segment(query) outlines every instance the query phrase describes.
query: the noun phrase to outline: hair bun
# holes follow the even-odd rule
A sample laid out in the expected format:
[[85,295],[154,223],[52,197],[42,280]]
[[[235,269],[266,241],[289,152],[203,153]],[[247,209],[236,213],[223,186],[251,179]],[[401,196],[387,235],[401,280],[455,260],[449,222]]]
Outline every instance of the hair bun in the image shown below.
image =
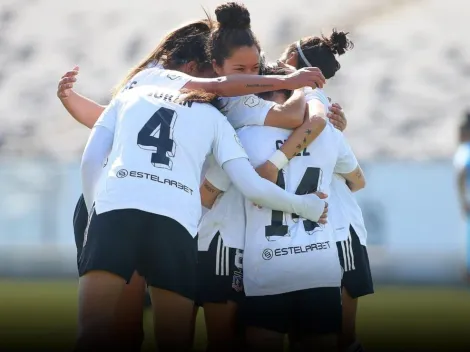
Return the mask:
[[342,55],[343,54],[348,50],[353,49],[354,45],[346,36],[350,33],[341,31],[339,32],[335,29],[333,29],[333,31],[329,39],[330,45],[332,50],[334,54]]
[[233,2],[229,2],[218,6],[215,11],[217,21],[219,22],[219,26],[222,27],[236,29],[249,29],[251,21],[249,12],[245,6],[241,4]]

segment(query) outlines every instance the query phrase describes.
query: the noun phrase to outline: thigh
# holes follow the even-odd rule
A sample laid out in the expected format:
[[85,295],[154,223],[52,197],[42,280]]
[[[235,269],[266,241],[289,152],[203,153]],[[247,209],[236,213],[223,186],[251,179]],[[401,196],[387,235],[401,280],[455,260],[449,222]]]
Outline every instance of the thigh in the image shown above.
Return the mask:
[[368,255],[367,248],[361,244],[357,235],[352,227],[350,227],[350,237],[345,241],[338,243],[338,249],[341,263],[344,271],[343,274],[342,285],[347,291],[351,298],[356,298],[374,293],[373,282]]
[[197,282],[198,296],[198,302],[202,305],[209,303],[226,303],[229,301],[239,302],[243,293],[241,258],[241,251],[236,249],[224,246],[223,240],[218,232],[210,244],[208,251],[198,251],[198,278]]
[[141,219],[141,211],[130,209],[125,209],[121,210],[114,210],[97,215],[95,210],[91,215],[90,220],[84,235],[84,243],[79,262],[79,275],[82,276],[91,271],[105,271],[120,276],[127,282],[129,282],[138,264],[139,248],[139,238]]
[[325,288],[315,288],[293,292],[294,308],[292,311],[293,315],[293,329],[299,335],[304,336],[337,334],[341,332],[342,315],[341,287],[327,287]]
[[142,251],[143,255],[142,270],[145,275],[148,285],[152,287],[173,292],[194,301],[196,297],[197,263],[197,240],[180,223],[168,217],[154,214],[150,214],[151,218],[150,224],[146,231],[145,237],[142,242],[143,246]]
[[76,205],[73,216],[73,224],[74,234],[77,251],[77,262],[81,252],[83,246],[85,229],[86,229],[88,222],[88,213],[84,199],[83,195],[81,195]]
[[288,294],[277,294],[279,295],[259,296],[250,296],[246,297],[241,307],[241,315],[243,322],[247,329],[252,328],[258,328],[282,334],[286,334],[290,329],[292,321],[292,302]]

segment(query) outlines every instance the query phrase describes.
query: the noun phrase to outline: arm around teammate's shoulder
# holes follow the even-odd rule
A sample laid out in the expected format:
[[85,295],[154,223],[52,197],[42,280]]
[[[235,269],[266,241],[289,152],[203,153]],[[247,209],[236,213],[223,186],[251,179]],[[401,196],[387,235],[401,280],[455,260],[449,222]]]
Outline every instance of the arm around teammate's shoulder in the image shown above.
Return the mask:
[[268,126],[284,128],[289,129],[293,129],[301,126],[304,120],[305,104],[306,104],[305,97],[303,90],[299,89],[295,90],[291,97],[282,104],[275,104],[268,113],[266,117],[264,125]]
[[267,76],[238,74],[210,79],[211,78],[198,78],[194,77],[183,87],[189,89],[202,89],[208,92],[216,94],[223,97],[229,97],[240,96],[278,90],[292,90],[304,87],[322,87],[325,82],[324,76],[318,68],[310,67],[303,68],[285,76],[279,75],[271,75]]

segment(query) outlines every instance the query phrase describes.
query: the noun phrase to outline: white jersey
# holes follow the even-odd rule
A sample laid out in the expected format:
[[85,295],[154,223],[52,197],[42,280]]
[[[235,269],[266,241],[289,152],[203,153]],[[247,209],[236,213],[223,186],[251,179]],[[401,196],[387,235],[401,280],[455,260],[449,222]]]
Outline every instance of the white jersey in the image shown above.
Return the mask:
[[[234,187],[230,185],[230,181],[223,170],[217,165],[211,165],[211,168],[206,177],[213,185],[224,192],[216,201],[210,210],[205,213],[200,222],[198,232],[198,247],[200,251],[207,251],[212,240],[216,233],[220,232],[224,245],[233,248],[243,249],[244,245],[245,218],[244,203],[244,199],[241,193]],[[237,129],[244,126],[253,125],[263,126],[269,112],[275,104],[274,102],[265,100],[260,98],[255,95],[247,95],[238,97],[224,98],[222,100],[223,112],[232,126]]]
[[[330,185],[329,202],[329,221],[334,229],[336,241],[346,241],[350,235],[349,226],[353,227],[362,245],[366,245],[367,234],[361,210],[353,193],[347,186],[344,178],[338,174],[335,174]],[[326,113],[331,104],[329,100],[322,89],[317,89],[306,92],[307,99],[317,99],[323,103]]]
[[[246,219],[246,228],[244,258],[243,264],[245,293],[249,296],[271,295],[318,287],[339,287],[341,283],[341,270],[333,230],[330,224],[322,225],[307,220],[301,219],[294,215],[255,206],[250,201],[245,201]],[[343,135],[328,122],[323,132],[305,149],[294,158],[290,162],[279,174],[278,185],[291,193],[304,194],[319,191],[329,194],[330,183],[334,172],[349,173],[357,167],[357,160],[344,139]],[[238,134],[254,166],[264,163],[270,155],[284,143],[292,131],[278,128],[253,126],[244,128]]]
[[95,199],[95,209],[98,214],[116,209],[133,208],[173,218],[180,223],[195,237],[197,228],[201,213],[199,189],[201,170],[207,155],[212,153],[220,165],[230,160],[247,157],[233,129],[222,114],[211,105],[194,103],[179,104],[174,100],[180,95],[178,91],[155,87],[154,82],[166,87],[165,80],[175,81],[174,76],[170,76],[164,71],[156,69],[146,73],[146,77],[131,89],[123,92],[111,103],[96,124],[114,132],[114,143],[108,159],[108,165],[98,184]]

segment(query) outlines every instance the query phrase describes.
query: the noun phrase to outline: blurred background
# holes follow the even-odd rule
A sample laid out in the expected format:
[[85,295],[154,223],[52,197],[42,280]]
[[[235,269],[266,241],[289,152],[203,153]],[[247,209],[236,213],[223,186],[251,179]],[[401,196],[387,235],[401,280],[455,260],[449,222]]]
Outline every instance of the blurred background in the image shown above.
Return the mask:
[[[287,45],[303,36],[329,34],[333,27],[350,32],[356,48],[339,58],[343,69],[324,88],[330,97],[344,107],[349,123],[346,135],[364,168],[368,182],[367,188],[357,194],[366,222],[371,263],[377,289],[376,294],[363,299],[359,313],[360,333],[371,346],[388,333],[400,331],[399,336],[408,337],[419,345],[433,334],[432,347],[438,342],[446,343],[448,334],[459,340],[470,325],[470,292],[464,284],[465,248],[465,222],[458,201],[452,158],[458,145],[458,126],[470,104],[470,3],[466,0],[289,0],[246,0],[254,28],[269,59],[275,60]],[[0,317],[16,317],[0,321],[1,341],[13,341],[18,332],[62,334],[68,342],[73,337],[76,317],[76,253],[72,227],[72,214],[80,192],[79,162],[89,131],[69,117],[56,95],[56,88],[62,74],[77,64],[81,67],[75,90],[103,104],[109,102],[111,89],[139,59],[152,49],[168,31],[187,21],[204,17],[202,5],[210,14],[221,1],[83,0],[76,2],[53,0],[1,0],[0,8]],[[393,345],[396,337],[391,337],[383,346]],[[197,344],[204,346],[202,333]]]

